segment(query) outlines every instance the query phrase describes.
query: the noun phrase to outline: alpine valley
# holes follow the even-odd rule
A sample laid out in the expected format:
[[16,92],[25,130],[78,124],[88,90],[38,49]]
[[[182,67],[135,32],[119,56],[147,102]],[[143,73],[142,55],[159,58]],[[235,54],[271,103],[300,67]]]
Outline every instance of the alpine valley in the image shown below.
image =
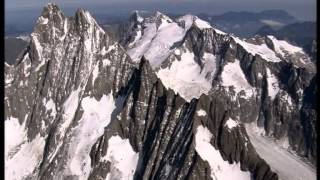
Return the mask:
[[242,39],[214,28],[209,23],[189,14],[176,18],[157,12],[147,17],[140,16],[139,11],[135,11],[119,33],[121,38],[117,40],[107,31],[103,30],[87,10],[79,9],[73,17],[66,17],[56,4],[48,4],[38,19],[26,47],[13,65],[5,63],[5,178],[9,180],[137,180],[157,179],[164,180],[188,179],[193,180],[278,180],[316,180],[317,139],[316,130],[317,113],[316,108],[317,81],[315,61],[299,47],[269,35]]

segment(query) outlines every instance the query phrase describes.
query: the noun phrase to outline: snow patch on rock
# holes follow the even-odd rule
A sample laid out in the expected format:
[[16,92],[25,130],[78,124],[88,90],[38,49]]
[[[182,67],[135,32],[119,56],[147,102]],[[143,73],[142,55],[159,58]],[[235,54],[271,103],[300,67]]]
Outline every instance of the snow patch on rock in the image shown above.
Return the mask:
[[240,63],[238,59],[235,59],[235,62],[228,62],[224,67],[221,76],[222,82],[222,86],[227,87],[233,86],[234,88],[234,90],[237,94],[241,92],[242,91],[244,91],[246,95],[245,97],[248,98],[254,95],[255,90],[254,89],[248,82],[240,66]]
[[18,119],[13,117],[9,117],[6,121],[5,119],[5,155],[6,159],[9,158],[9,154],[14,153],[16,147],[23,143],[26,139],[25,124],[20,124]]
[[197,24],[195,25],[201,29],[212,28],[212,27],[209,23],[198,18],[197,17],[194,21],[195,24]]
[[36,47],[34,47],[37,53],[40,60],[41,60],[42,54],[43,49],[39,41],[36,33],[32,33],[31,36],[31,41],[34,45]]
[[157,75],[161,80],[166,88],[174,89],[175,93],[179,93],[182,97],[188,101],[190,101],[194,98],[199,98],[203,94],[207,94],[212,86],[210,80],[206,79],[205,75],[202,74],[200,66],[194,61],[195,55],[186,48],[186,52],[182,53],[180,61],[176,60],[172,62],[171,66],[158,70]]
[[[309,57],[304,51],[301,47],[298,47],[291,44],[284,40],[279,40],[273,36],[272,35],[268,35],[270,36],[267,36],[272,42],[273,43],[275,52],[279,54],[283,57],[293,57],[297,56],[298,58],[299,56],[298,61],[303,64],[308,64],[312,63],[311,59]],[[290,58],[288,59],[292,59],[292,58]],[[294,59],[296,58],[293,58]]]
[[304,54],[303,49],[300,47],[295,46],[288,43],[287,41],[281,40],[276,39],[274,36],[270,35],[266,37],[268,37],[271,41],[272,40],[274,47],[275,51],[280,54],[284,57],[287,53],[291,54],[300,53]]
[[78,178],[84,180],[88,178],[91,169],[91,165],[90,152],[92,147],[96,142],[100,136],[102,136],[104,132],[104,128],[110,123],[111,119],[111,115],[115,107],[115,102],[111,92],[109,95],[103,95],[100,100],[97,100],[93,97],[86,97],[82,99],[81,105],[83,112],[82,117],[79,122],[79,125],[75,127],[72,138],[70,143],[69,154],[71,157],[69,167],[72,174],[80,177]]
[[208,114],[202,109],[201,109],[197,111],[197,115],[200,116],[206,116]]
[[96,64],[92,72],[92,85],[94,85],[94,83],[97,77],[98,77],[99,71],[99,64]]
[[242,40],[237,37],[232,37],[235,41],[237,43],[243,47],[246,50],[253,55],[259,55],[265,60],[271,62],[280,62],[281,60],[280,58],[276,56],[275,52],[268,48],[266,44],[257,45],[250,43],[247,42]]
[[44,103],[46,107],[47,111],[51,111],[50,114],[51,116],[55,117],[56,115],[56,105],[52,99],[50,97],[49,101],[45,102]]
[[232,179],[243,180],[250,180],[251,178],[250,172],[246,171],[242,171],[240,168],[240,164],[238,163],[229,164],[228,161],[223,160],[223,159],[219,151],[215,149],[215,147],[211,145],[210,141],[213,135],[212,134],[206,127],[202,126],[198,126],[197,131],[195,137],[195,146],[196,151],[202,159],[208,162],[211,170],[211,177],[215,180],[227,179],[234,180]]
[[32,175],[32,174],[36,169],[41,161],[44,148],[45,142],[44,138],[38,135],[32,140],[29,143],[27,137],[27,132],[25,129],[25,124],[20,124],[17,118],[9,117],[5,122],[5,179],[11,180],[22,179]]
[[231,130],[236,127],[239,126],[239,122],[231,118],[230,118],[226,121],[225,126],[228,127],[229,130]]
[[204,52],[203,58],[204,62],[202,72],[201,71],[202,76],[207,77],[209,78],[207,78],[211,83],[216,73],[217,67],[217,58],[214,54],[210,53]]
[[63,116],[63,123],[60,127],[59,130],[60,134],[65,134],[66,129],[68,128],[72,121],[74,117],[74,116],[79,104],[80,92],[81,88],[79,87],[78,89],[70,93],[69,97],[67,99],[64,103],[63,106],[64,112],[62,118]]
[[103,66],[104,67],[109,66],[111,63],[112,62],[108,59],[104,59],[102,60]]
[[129,139],[123,139],[119,136],[118,135],[116,136],[112,136],[108,141],[108,148],[107,153],[103,158],[104,161],[109,162],[111,163],[110,167],[110,171],[107,175],[107,176],[106,180],[132,180],[137,166],[139,157],[139,153],[135,152],[132,147],[129,141]]
[[278,93],[280,89],[279,87],[279,83],[275,75],[271,73],[270,69],[268,68],[266,68],[267,76],[268,93],[268,94],[271,98],[271,100],[275,100],[274,99]]
[[42,16],[41,15],[38,19],[38,23],[43,24],[47,24],[49,20],[47,19],[49,18],[45,18]]

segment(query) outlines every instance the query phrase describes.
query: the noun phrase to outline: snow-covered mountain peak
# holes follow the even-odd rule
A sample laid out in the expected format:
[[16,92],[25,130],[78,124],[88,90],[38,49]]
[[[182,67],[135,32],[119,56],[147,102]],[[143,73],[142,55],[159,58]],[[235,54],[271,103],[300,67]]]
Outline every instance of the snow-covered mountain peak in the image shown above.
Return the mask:
[[[89,176],[90,161],[89,152],[94,143],[103,133],[103,128],[108,125],[108,121],[114,108],[113,92],[118,92],[123,83],[127,82],[132,69],[131,61],[123,49],[106,34],[86,10],[77,10],[75,17],[70,18],[60,15],[60,11],[54,5],[48,5],[40,19],[47,17],[47,23],[42,21],[36,25],[34,31],[31,35],[31,42],[17,64],[12,67],[6,67],[6,93],[9,97],[16,93],[21,95],[13,98],[6,110],[7,122],[17,128],[21,133],[12,132],[22,137],[16,144],[6,144],[6,150],[11,153],[6,162],[6,179],[41,179],[36,177],[39,167],[46,169],[62,151],[66,155],[61,164],[55,164],[59,172],[52,172],[58,175],[53,179],[65,179],[64,176],[71,176],[77,179],[88,179],[84,176]],[[50,136],[50,151],[44,150],[45,142],[53,122],[56,129]],[[77,125],[72,125],[76,117],[79,107],[85,112]],[[67,147],[62,140],[67,136],[68,131],[72,136]],[[16,106],[16,97],[21,99],[21,105]],[[31,107],[35,107],[33,112],[28,112]],[[98,108],[92,109],[92,107],[107,108],[103,110]],[[42,157],[46,157],[46,160],[42,161]],[[18,126],[24,123],[27,126]],[[96,126],[99,129],[91,129]],[[17,168],[16,164],[22,164]],[[18,112],[14,111],[17,106]],[[73,126],[75,129],[69,130]],[[91,89],[89,92],[84,92]]]
[[156,17],[164,15],[164,14],[159,11],[155,11],[154,16],[156,16]]
[[171,18],[164,14],[158,11],[154,12],[154,14],[146,18],[145,17],[146,24],[151,23],[155,23],[156,25],[157,30],[158,30],[163,27],[164,27],[173,22],[173,20]]
[[95,19],[96,18],[93,18],[89,11],[88,11],[84,9],[78,9],[76,12],[75,18],[78,25],[79,23],[81,28],[82,25],[86,26],[84,27],[93,26],[99,29],[99,31],[103,31],[101,27],[98,24]]
[[227,35],[220,31],[215,29],[207,22],[202,20],[196,16],[192,15],[186,15],[173,20],[169,17],[157,11],[154,15],[144,18],[142,22],[137,21],[133,24],[131,24],[129,29],[128,34],[125,38],[124,46],[128,48],[128,52],[134,61],[139,62],[143,54],[149,60],[151,64],[154,68],[159,67],[164,60],[171,54],[173,53],[175,48],[178,46],[179,42],[182,42],[186,35],[189,29],[193,26],[201,31],[205,29],[213,29],[217,33],[224,35]]
[[[236,94],[245,94],[244,98],[251,98],[255,90],[251,85],[252,81],[248,81],[244,74],[245,72],[242,57],[234,53],[240,51],[243,53],[249,54],[253,57],[258,58],[265,62],[278,63],[282,61],[292,63],[298,67],[302,66],[296,63],[304,58],[301,56],[296,56],[298,60],[294,60],[293,56],[282,56],[274,49],[271,46],[266,37],[257,36],[249,39],[241,39],[235,36],[227,34],[219,30],[212,27],[208,22],[204,21],[196,16],[189,14],[179,17],[172,21],[163,21],[165,16],[159,12],[155,15],[145,18],[142,26],[132,30],[131,34],[135,37],[127,47],[127,52],[134,61],[139,62],[143,55],[149,62],[166,87],[172,89],[188,101],[194,98],[199,98],[202,93],[207,94],[214,86],[221,85],[227,88],[234,87]],[[227,82],[226,74],[230,74],[235,69],[242,72],[234,74],[234,78]],[[240,85],[236,83],[240,77],[242,83]],[[220,57],[226,55],[231,56],[226,59]],[[223,79],[220,81],[213,82],[214,79]],[[158,23],[157,18],[163,20]],[[226,62],[228,66],[224,68]],[[226,69],[228,73],[223,72]],[[261,78],[261,72],[258,76]],[[277,41],[273,38],[273,42]]]
[[[166,87],[172,89],[188,101],[191,101],[192,98],[199,98],[203,93],[207,94],[210,90],[212,86],[211,84],[217,69],[217,65],[220,60],[217,56],[221,44],[215,41],[225,41],[229,38],[220,38],[228,35],[216,30],[208,23],[193,15],[188,14],[180,17],[173,21],[169,17],[157,12],[155,16],[146,17],[142,27],[138,26],[130,30],[132,35],[127,37],[134,36],[127,47],[127,52],[134,61],[139,62],[143,55],[150,63],[153,69],[157,71],[158,76]],[[220,34],[219,40],[216,39],[214,34]]]
[[200,19],[196,16],[189,14],[182,16],[178,18],[177,17],[177,22],[182,23],[185,29],[189,29],[192,25],[194,25],[201,29],[208,28],[212,28],[212,26],[207,22]]
[[314,67],[315,67],[310,58],[303,50],[302,48],[295,46],[284,40],[279,40],[275,37],[270,35],[268,36],[260,36],[258,35],[254,37],[246,39],[242,39],[238,37],[231,35],[231,40],[230,45],[233,49],[235,44],[237,44],[244,49],[250,54],[254,56],[259,56],[265,61],[278,63],[282,61],[286,61],[286,62],[291,63],[296,67],[302,67],[307,68],[311,71],[315,71]]
[[41,14],[37,20],[36,28],[38,26],[44,25],[48,25],[48,23],[57,22],[60,20],[65,18],[64,14],[63,13],[57,5],[50,3],[48,3],[47,6],[44,7]]
[[269,35],[265,37],[266,39],[266,43],[269,43],[270,41],[271,47],[275,52],[277,54],[284,59],[290,59],[295,65],[300,66],[305,66],[308,64],[312,64],[312,62],[309,56],[304,52],[303,48],[295,46],[288,42],[284,40],[280,40],[275,37],[271,35]]
[[192,25],[202,30],[205,29],[213,29],[216,33],[226,35],[226,33],[222,31],[212,27],[208,22],[203,20],[196,16],[191,14],[187,14],[183,16],[177,18],[176,21],[180,24],[186,29],[192,28],[191,27]]
[[133,23],[138,23],[136,22],[140,23],[145,19],[141,16],[139,11],[138,10],[134,10],[136,11],[133,11],[130,17],[130,22]]
[[56,4],[52,3],[48,3],[47,6],[44,7],[41,15],[42,16],[47,13],[49,14],[58,13],[56,12],[61,13],[62,13],[62,12],[58,6]]
[[159,11],[155,11],[153,15],[152,16],[158,19],[160,18],[166,20],[172,21],[171,18]]

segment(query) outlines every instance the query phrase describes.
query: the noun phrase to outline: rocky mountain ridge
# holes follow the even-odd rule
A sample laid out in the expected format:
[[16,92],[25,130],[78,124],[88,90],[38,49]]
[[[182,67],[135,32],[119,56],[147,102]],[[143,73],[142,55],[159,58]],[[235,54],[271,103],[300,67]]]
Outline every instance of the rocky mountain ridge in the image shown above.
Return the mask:
[[[145,17],[145,20],[136,12],[130,20],[131,25],[126,36],[132,39],[126,42],[126,38],[121,42],[131,57],[139,57],[143,55],[150,61],[153,68],[166,87],[171,88],[189,101],[193,98],[199,98],[202,93],[210,95],[217,91],[222,93],[233,103],[227,109],[231,109],[241,122],[255,122],[259,128],[258,132],[275,138],[285,148],[295,151],[302,156],[305,156],[315,164],[315,142],[316,136],[315,132],[316,116],[303,118],[302,112],[303,100],[306,95],[305,90],[311,85],[315,91],[316,87],[309,82],[316,77],[316,68],[310,57],[301,48],[270,35],[266,36],[257,36],[244,40],[211,27],[208,23],[195,16],[188,15],[172,19],[168,17],[158,16]],[[307,145],[310,141],[303,138],[307,131],[313,142],[313,146]],[[148,20],[156,17],[158,22],[165,22],[160,25]],[[172,38],[173,30],[179,34]],[[306,151],[306,147],[311,148]],[[126,45],[130,42],[130,46]]]

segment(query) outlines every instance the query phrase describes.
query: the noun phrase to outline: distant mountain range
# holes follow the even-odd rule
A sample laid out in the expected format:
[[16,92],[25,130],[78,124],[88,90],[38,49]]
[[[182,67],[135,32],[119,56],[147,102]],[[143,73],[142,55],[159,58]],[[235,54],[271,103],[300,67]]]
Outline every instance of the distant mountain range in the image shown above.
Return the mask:
[[[257,12],[259,13],[242,11],[240,12],[229,12],[219,15],[199,14],[195,14],[199,17],[205,20],[214,26],[229,33],[233,33],[238,36],[248,36],[252,35],[261,27],[267,24],[275,26],[279,26],[288,24],[299,21],[294,17],[283,10],[266,10],[268,11]],[[31,18],[35,16],[35,12],[26,12],[25,14],[26,18],[22,21],[17,19],[19,17],[13,16],[15,21],[6,21],[5,30],[6,36],[17,36],[21,34],[30,33],[32,32],[35,23],[35,19]],[[128,18],[128,14],[120,13],[116,14],[100,13],[93,14],[93,15],[99,24],[117,24],[125,22]],[[182,15],[183,14],[168,13],[167,16],[174,18]],[[149,16],[151,12],[145,11],[138,11],[143,16]],[[29,13],[31,17],[27,17]],[[248,28],[250,31],[247,32]]]
[[228,12],[221,15],[215,15],[199,14],[198,16],[203,19],[211,23],[215,27],[220,29],[226,32],[234,34],[241,37],[249,37],[254,36],[257,30],[266,25],[272,26],[274,28],[279,28],[286,25],[292,23],[299,21],[294,17],[283,10],[266,10],[268,11],[257,12],[259,13],[243,11],[239,12]]
[[6,37],[5,40],[4,52],[5,54],[5,59],[8,64],[13,65],[18,57],[23,51],[27,46],[28,44],[28,39],[26,39],[22,37]]
[[[233,34],[239,37],[247,38],[256,35],[273,35],[280,39],[285,39],[303,48],[315,61],[316,57],[316,43],[315,39],[316,35],[316,22],[301,22],[284,10],[267,10],[260,12],[249,12],[245,11],[237,12],[229,12],[219,15],[197,14],[198,17],[210,23],[214,27],[222,30],[225,32]],[[30,21],[29,25],[25,22],[21,24],[13,24],[7,23],[5,27],[5,32],[8,37],[5,42],[6,46],[4,47],[18,47],[6,51],[6,58],[9,64],[13,62],[17,57],[16,50],[20,50],[22,48],[21,43],[23,43],[20,39],[14,40],[15,36],[30,34],[33,28],[33,22],[29,20],[26,21]],[[125,30],[126,32],[128,16],[127,14],[114,14],[98,13],[93,15],[104,30],[108,32],[113,39],[118,40],[120,39]],[[146,17],[152,15],[147,11],[139,11],[139,14]],[[181,14],[177,14],[169,13],[168,16],[172,18],[176,18],[183,15]],[[17,45],[13,44],[17,43]]]

